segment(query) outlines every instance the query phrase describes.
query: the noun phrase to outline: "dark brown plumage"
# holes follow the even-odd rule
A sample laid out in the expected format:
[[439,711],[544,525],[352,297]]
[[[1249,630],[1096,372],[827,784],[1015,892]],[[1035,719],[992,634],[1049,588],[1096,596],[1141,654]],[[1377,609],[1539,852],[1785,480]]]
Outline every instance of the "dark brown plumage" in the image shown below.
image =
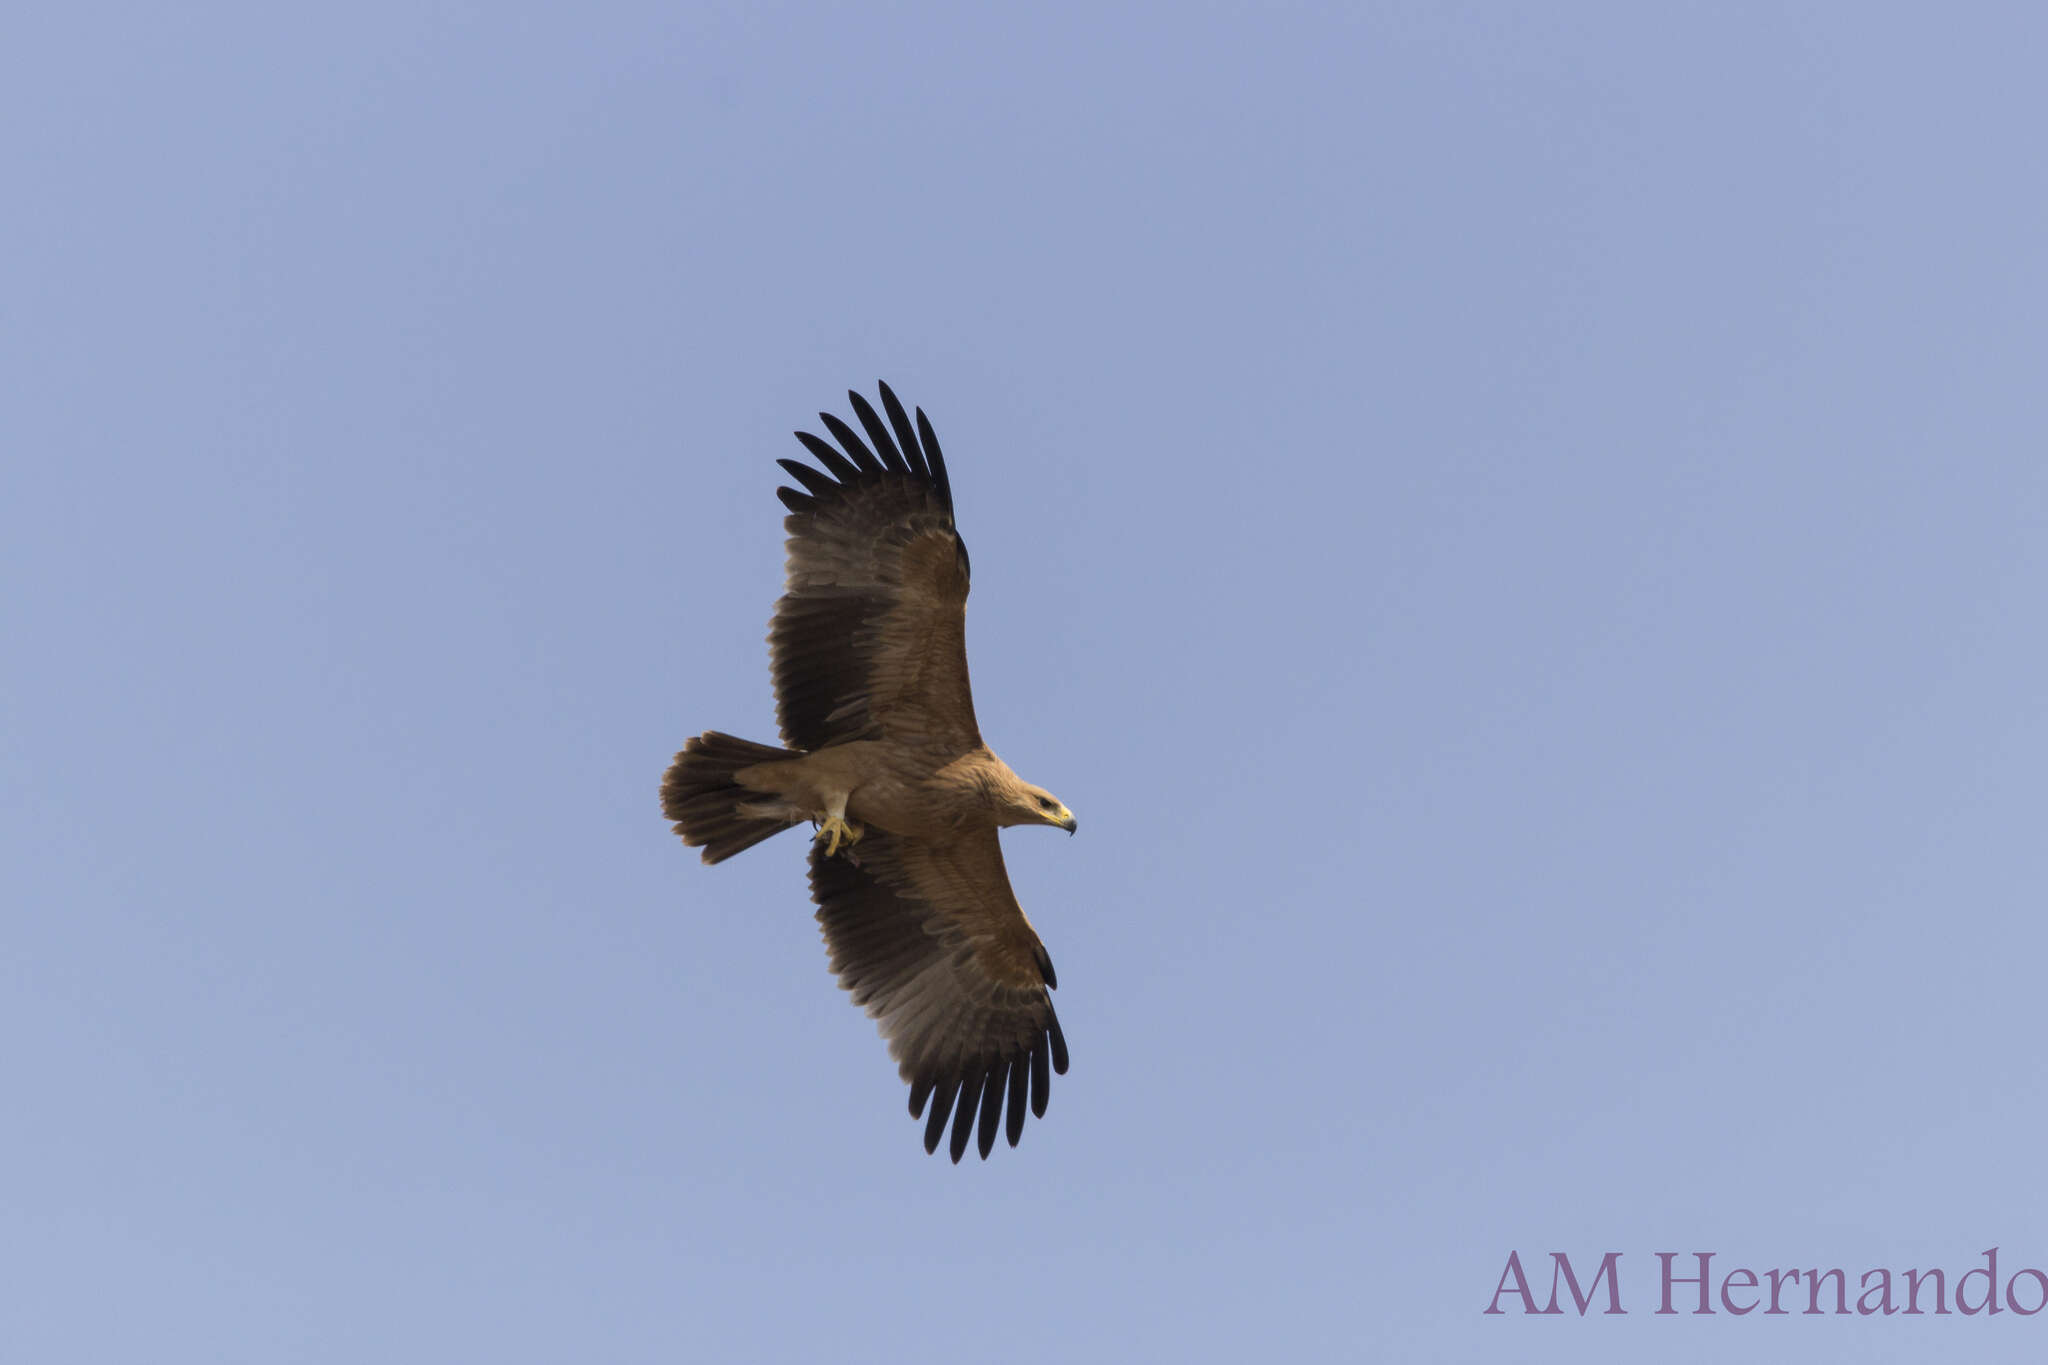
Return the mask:
[[878,1024],[910,1090],[910,1113],[927,1118],[924,1145],[933,1152],[951,1122],[950,1154],[957,1163],[972,1139],[985,1159],[1000,1128],[1014,1147],[1022,1134],[1025,1106],[1043,1116],[1051,1073],[1067,1070],[1067,1049],[1048,991],[1056,984],[1051,962],[1010,888],[997,837],[1003,825],[1047,824],[1073,831],[1074,817],[1051,794],[1022,781],[983,744],[972,706],[963,635],[971,566],[954,524],[951,486],[937,438],[921,409],[913,422],[887,385],[880,386],[884,418],[858,393],[848,394],[866,439],[837,417],[819,415],[838,447],[801,431],[797,437],[821,468],[788,459],[778,461],[800,487],[777,489],[788,515],[786,592],[777,603],[769,637],[782,749],[710,731],[687,742],[662,783],[663,808],[680,835],[714,864],[804,819],[821,825],[810,855],[810,883],[834,973]]

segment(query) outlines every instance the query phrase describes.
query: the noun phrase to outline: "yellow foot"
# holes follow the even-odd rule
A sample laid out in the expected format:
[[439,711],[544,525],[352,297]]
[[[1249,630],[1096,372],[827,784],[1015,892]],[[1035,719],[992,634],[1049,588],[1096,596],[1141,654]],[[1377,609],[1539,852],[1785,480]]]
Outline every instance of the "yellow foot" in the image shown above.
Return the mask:
[[820,824],[816,838],[828,841],[827,857],[836,855],[842,839],[849,848],[860,840],[864,833],[864,827],[856,822],[850,822],[838,816],[828,814]]

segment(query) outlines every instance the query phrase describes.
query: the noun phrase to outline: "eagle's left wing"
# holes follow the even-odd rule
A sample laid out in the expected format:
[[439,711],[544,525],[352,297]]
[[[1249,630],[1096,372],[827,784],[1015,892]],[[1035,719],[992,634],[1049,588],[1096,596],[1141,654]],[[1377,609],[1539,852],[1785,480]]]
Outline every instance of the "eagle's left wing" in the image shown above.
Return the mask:
[[810,879],[833,970],[855,1001],[875,1017],[904,1078],[911,1086],[910,1111],[917,1118],[931,1102],[925,1149],[934,1152],[951,1119],[951,1159],[959,1161],[978,1122],[978,1150],[986,1159],[1007,1106],[1006,1138],[1013,1147],[1021,1136],[1027,1099],[1033,1115],[1044,1116],[1051,1073],[1067,1071],[1067,1047],[1048,992],[1056,983],[1050,959],[1013,895],[993,828],[969,834],[941,847],[871,827],[850,855],[830,856],[813,844]]

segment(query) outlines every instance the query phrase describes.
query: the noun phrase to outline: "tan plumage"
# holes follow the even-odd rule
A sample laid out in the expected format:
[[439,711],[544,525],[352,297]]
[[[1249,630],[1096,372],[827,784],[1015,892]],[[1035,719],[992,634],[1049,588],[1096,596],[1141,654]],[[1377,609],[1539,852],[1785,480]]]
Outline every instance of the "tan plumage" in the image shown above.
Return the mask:
[[963,636],[970,561],[954,526],[950,484],[935,434],[921,409],[914,426],[888,385],[880,386],[888,425],[858,393],[848,394],[872,448],[842,420],[820,414],[839,448],[804,432],[797,436],[823,470],[790,459],[779,462],[802,487],[777,490],[788,510],[786,591],[777,603],[769,637],[782,749],[710,731],[687,742],[662,782],[663,809],[683,838],[713,864],[804,819],[820,824],[809,879],[834,973],[878,1024],[910,1090],[913,1117],[932,1104],[924,1142],[931,1152],[952,1122],[951,1157],[959,1161],[972,1133],[985,1159],[1001,1124],[1014,1147],[1022,1132],[1025,1106],[1043,1116],[1051,1073],[1067,1070],[1067,1050],[1048,992],[1056,984],[1050,960],[1011,890],[998,843],[998,827],[1036,823],[1074,830],[1074,817],[1051,794],[1024,782],[983,744],[972,706]]

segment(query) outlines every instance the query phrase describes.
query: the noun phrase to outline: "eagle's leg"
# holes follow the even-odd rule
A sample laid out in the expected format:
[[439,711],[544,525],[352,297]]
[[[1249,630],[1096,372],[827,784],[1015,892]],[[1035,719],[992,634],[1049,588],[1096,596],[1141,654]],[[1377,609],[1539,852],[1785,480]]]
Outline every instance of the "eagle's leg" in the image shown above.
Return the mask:
[[828,840],[827,857],[835,856],[843,839],[849,848],[860,840],[864,833],[864,827],[858,822],[845,819],[847,793],[834,793],[828,802],[825,818],[820,822],[816,838]]

